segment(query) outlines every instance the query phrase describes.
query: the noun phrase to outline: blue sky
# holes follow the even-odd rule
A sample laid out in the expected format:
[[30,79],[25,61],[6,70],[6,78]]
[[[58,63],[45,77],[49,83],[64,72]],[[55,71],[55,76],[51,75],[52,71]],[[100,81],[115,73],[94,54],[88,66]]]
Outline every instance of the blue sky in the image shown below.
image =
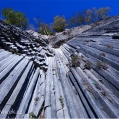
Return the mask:
[[[38,17],[40,18],[48,24],[53,22],[53,20],[54,16],[59,15],[63,15],[67,18],[68,18],[72,15],[71,14],[79,11],[82,10],[95,7],[97,8],[101,7],[105,7],[110,6],[112,9],[112,15],[116,15],[119,14],[119,0],[0,0],[0,10],[5,7],[10,7],[17,11],[19,11],[24,12],[29,19],[29,23],[35,24],[32,22],[34,21],[33,18]],[[0,17],[1,19],[1,15],[0,13]]]

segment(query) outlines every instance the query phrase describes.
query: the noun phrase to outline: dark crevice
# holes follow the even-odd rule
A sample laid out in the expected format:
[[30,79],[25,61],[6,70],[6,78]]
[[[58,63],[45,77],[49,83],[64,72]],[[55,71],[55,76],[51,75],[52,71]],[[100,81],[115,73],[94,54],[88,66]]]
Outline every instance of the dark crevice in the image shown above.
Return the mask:
[[[89,102],[83,91],[78,83],[76,78],[73,73],[71,73],[77,84],[80,89],[80,90],[84,97],[89,106],[95,117],[95,118],[99,118],[98,117],[95,111]],[[81,98],[79,93],[78,92],[79,98],[80,98],[83,105],[89,117],[90,118],[91,118],[87,109],[86,108],[86,107]],[[71,81],[74,86],[75,88],[75,86],[72,81],[71,79]],[[76,88],[77,92],[79,91],[77,90]],[[71,77],[70,76],[70,78],[71,78]]]

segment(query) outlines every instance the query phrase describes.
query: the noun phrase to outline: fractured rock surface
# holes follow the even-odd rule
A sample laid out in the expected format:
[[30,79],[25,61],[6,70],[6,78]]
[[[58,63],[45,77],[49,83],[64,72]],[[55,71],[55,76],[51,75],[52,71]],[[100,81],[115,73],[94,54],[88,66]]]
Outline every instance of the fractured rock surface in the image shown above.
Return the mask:
[[48,45],[47,41],[39,37],[36,37],[31,34],[21,30],[13,26],[9,25],[2,21],[0,21],[0,47],[1,45],[0,54],[0,118],[66,118],[119,118],[119,64],[119,52],[118,25],[118,21],[119,17],[117,16],[104,21],[97,26],[96,26],[80,35],[74,37],[57,49],[52,48]]

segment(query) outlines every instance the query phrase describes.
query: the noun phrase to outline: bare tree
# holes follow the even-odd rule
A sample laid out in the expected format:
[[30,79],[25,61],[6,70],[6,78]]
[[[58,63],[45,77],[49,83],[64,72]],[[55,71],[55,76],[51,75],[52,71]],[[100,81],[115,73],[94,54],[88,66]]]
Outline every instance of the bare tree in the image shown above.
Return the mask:
[[70,19],[68,21],[68,26],[77,26],[81,25],[90,24],[94,22],[95,22],[108,18],[111,10],[110,7],[107,7],[103,8],[96,9],[96,8],[89,9],[82,11],[80,11],[72,15]]
[[53,34],[50,29],[50,26],[44,22],[39,18],[34,18],[35,21],[39,29],[38,31],[40,31],[38,32],[44,35],[52,35]]

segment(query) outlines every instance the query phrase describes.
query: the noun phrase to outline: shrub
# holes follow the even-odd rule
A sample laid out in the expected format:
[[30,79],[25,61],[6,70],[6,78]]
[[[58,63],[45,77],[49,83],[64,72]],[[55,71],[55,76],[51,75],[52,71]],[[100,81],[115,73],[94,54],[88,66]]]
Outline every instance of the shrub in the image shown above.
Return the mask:
[[59,100],[63,109],[64,106],[64,103],[63,98],[64,97],[60,96]]
[[39,18],[34,18],[35,21],[38,27],[39,31],[39,33],[43,34],[44,35],[53,35],[52,29],[51,29],[49,25],[44,22]]
[[39,32],[44,35],[53,35],[53,33],[50,29],[48,25],[48,24],[42,22],[40,26],[40,31]]
[[28,20],[25,15],[24,13],[19,12],[15,12],[13,9],[9,8],[3,8],[2,10],[2,14],[6,20],[5,21],[9,24],[11,24],[21,28],[26,29],[27,28]]
[[82,59],[78,56],[76,54],[72,59],[71,61],[72,67],[75,67],[80,65],[80,64],[79,60]]
[[15,51],[14,49],[10,49],[10,53],[11,51],[14,55]]
[[113,46],[111,45],[106,46],[111,49],[113,49]]
[[84,66],[86,69],[90,70],[91,68],[91,63],[90,62],[86,62]]
[[105,57],[107,55],[103,52],[98,55]]
[[97,67],[99,68],[103,68],[105,71],[108,67],[108,64],[104,62],[97,62]]
[[31,119],[35,119],[36,117],[32,111],[31,113],[30,111],[29,116]]
[[60,17],[61,16],[56,16],[54,19],[54,23],[52,25],[53,30],[57,32],[61,32],[65,30],[66,26],[66,20],[64,16]]
[[33,100],[38,101],[39,99],[39,97],[37,97]]
[[71,27],[82,25],[94,23],[95,22],[95,24],[93,24],[93,26],[98,25],[98,21],[103,20],[109,17],[110,11],[110,7],[104,7],[97,9],[95,8],[89,9],[82,11],[80,11],[72,15],[70,19],[68,21],[68,26]]

